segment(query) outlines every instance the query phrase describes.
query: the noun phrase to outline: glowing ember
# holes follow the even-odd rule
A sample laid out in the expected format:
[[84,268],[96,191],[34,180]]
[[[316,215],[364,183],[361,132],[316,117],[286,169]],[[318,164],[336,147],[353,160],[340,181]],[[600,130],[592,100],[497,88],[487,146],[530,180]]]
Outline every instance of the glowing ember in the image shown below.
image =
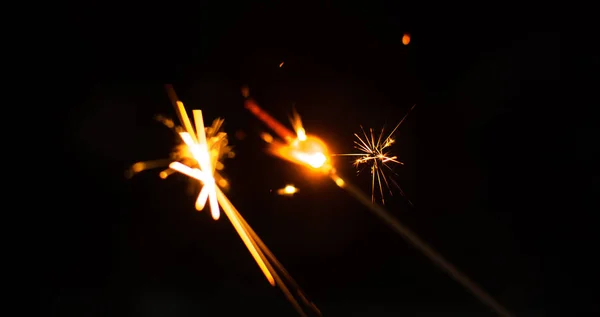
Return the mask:
[[286,185],[285,187],[277,190],[277,194],[291,196],[299,191],[294,185]]
[[404,45],[408,45],[410,42],[411,38],[409,33],[405,33],[402,38],[402,42]]

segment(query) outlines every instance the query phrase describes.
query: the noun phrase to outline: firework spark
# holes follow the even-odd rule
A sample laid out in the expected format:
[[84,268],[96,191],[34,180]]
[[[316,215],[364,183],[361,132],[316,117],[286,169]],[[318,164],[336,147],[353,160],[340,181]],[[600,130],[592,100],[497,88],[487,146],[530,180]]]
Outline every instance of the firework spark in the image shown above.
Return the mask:
[[[281,158],[314,170],[322,171],[339,187],[343,189],[389,226],[393,230],[418,249],[435,264],[468,290],[483,303],[493,309],[499,316],[512,317],[511,313],[486,292],[459,270],[396,218],[382,206],[375,204],[361,191],[338,175],[335,169],[330,163],[330,156],[327,152],[327,146],[316,137],[309,137],[304,141],[300,140],[301,134],[297,132],[297,137],[293,138],[294,134],[260,108],[255,101],[249,98],[248,89],[244,88],[243,93],[246,98],[245,107],[252,112],[255,116],[269,127],[286,142],[284,143],[275,140],[272,136],[265,133],[261,137],[269,144],[272,153]],[[393,139],[388,137],[380,144],[393,143]],[[391,136],[407,116],[407,114],[390,134]],[[376,144],[373,137],[370,144]],[[313,146],[302,145],[307,142]],[[376,161],[376,159],[368,159],[368,161]],[[308,141],[312,139],[319,142]],[[314,159],[320,157],[319,161]],[[303,128],[302,133],[306,134]]]
[[[168,165],[169,168],[159,174],[161,178],[165,178],[176,171],[188,176],[201,184],[201,190],[197,197],[195,206],[198,211],[203,210],[208,201],[213,219],[219,220],[221,210],[225,213],[261,270],[269,282],[273,286],[277,285],[301,316],[307,316],[297,299],[297,296],[304,305],[315,314],[320,315],[318,308],[309,300],[282,265],[243,218],[225,195],[220,187],[227,188],[228,182],[216,171],[224,168],[222,161],[225,157],[232,157],[233,153],[228,145],[226,133],[221,131],[224,120],[216,119],[211,127],[205,127],[201,110],[193,110],[194,128],[182,102],[178,100],[172,87],[167,84],[167,90],[183,126],[176,126],[171,120],[160,117],[156,118],[167,126],[177,131],[183,143],[177,146],[171,156],[171,160],[160,160],[135,163],[128,172],[129,176],[151,168]],[[294,295],[290,290],[286,284],[293,286]]]
[[286,196],[292,196],[299,191],[294,185],[287,185],[283,188],[281,188],[277,190],[277,194],[279,195]]
[[[355,148],[362,153],[334,154],[331,156],[358,156],[353,165],[358,169],[357,173],[362,172],[361,165],[370,166],[371,182],[371,200],[375,203],[375,196],[376,188],[378,188],[382,204],[385,204],[384,191],[384,186],[391,196],[393,194],[391,185],[397,188],[402,196],[406,197],[405,193],[394,179],[386,173],[392,173],[397,176],[392,167],[389,166],[393,163],[403,165],[405,164],[398,160],[397,156],[392,156],[388,149],[395,143],[394,134],[415,106],[414,104],[407,113],[389,134],[384,138],[385,131],[383,127],[380,133],[377,137],[371,127],[368,135],[361,125],[361,130],[364,138],[357,133],[353,133],[357,140],[354,140]],[[408,202],[412,205],[412,202],[407,198]]]
[[245,87],[241,90],[245,98],[245,108],[247,109],[270,128],[284,142],[277,140],[271,135],[267,133],[262,133],[261,137],[269,146],[270,153],[278,157],[300,165],[307,166],[315,170],[321,171],[326,174],[332,171],[331,159],[326,145],[323,141],[316,137],[311,135],[307,135],[304,128],[300,117],[295,111],[290,119],[295,131],[291,131],[261,108],[258,105],[249,95],[249,90]]

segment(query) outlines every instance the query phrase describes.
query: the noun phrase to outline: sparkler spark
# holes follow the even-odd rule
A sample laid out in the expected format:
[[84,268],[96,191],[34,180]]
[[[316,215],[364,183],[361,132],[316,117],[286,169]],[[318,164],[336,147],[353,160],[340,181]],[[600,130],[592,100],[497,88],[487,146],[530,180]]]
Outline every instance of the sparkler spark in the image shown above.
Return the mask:
[[[330,163],[330,157],[326,150],[326,145],[317,138],[313,137],[320,142],[319,146],[303,148],[296,146],[301,143],[299,132],[294,140],[292,132],[288,130],[280,123],[271,117],[254,102],[249,96],[249,92],[247,88],[242,91],[246,99],[245,106],[260,120],[268,126],[287,143],[279,143],[271,138],[264,138],[274,151],[272,153],[288,161],[318,170],[324,171],[337,186],[345,190],[353,197],[388,225],[393,230],[418,249],[435,264],[468,290],[483,303],[493,309],[499,316],[512,317],[511,313],[487,293],[430,246],[422,240],[413,232],[399,221],[383,207],[374,203],[361,191],[338,175],[335,169]],[[373,137],[370,144],[386,145],[389,140],[389,145],[381,148],[384,149],[393,143],[393,139],[387,138],[382,142],[375,142]],[[326,163],[320,165],[311,163],[311,159],[320,154]],[[386,160],[369,152],[369,156],[376,156],[365,161]],[[409,114],[407,113],[390,135],[391,136]],[[286,148],[291,150],[281,151]],[[357,154],[363,156],[366,154]]]
[[277,190],[277,194],[279,195],[286,196],[292,196],[299,191],[294,185],[286,185],[285,187]]
[[[372,177],[371,184],[371,200],[375,203],[375,194],[376,188],[378,188],[382,204],[385,204],[384,191],[384,185],[391,196],[393,195],[390,183],[399,190],[402,196],[406,197],[405,193],[393,178],[385,174],[390,172],[397,176],[393,169],[388,164],[393,163],[403,165],[405,164],[398,160],[397,156],[392,156],[388,149],[395,143],[394,134],[415,106],[414,104],[402,119],[388,135],[384,139],[384,128],[382,128],[379,136],[375,136],[372,128],[369,129],[369,136],[365,131],[361,125],[361,129],[364,139],[357,133],[353,133],[357,140],[354,141],[355,147],[362,153],[334,154],[331,156],[359,156],[353,163],[355,167],[359,168],[363,165],[370,165],[370,173]],[[413,205],[411,201],[407,199],[409,204]],[[363,169],[358,169],[358,174]]]
[[[222,159],[226,157],[232,157],[233,153],[228,145],[226,133],[220,131],[224,121],[217,118],[210,127],[205,127],[201,110],[193,110],[194,126],[188,116],[183,103],[179,101],[172,87],[167,84],[167,91],[176,110],[183,127],[177,126],[170,120],[161,117],[157,118],[168,127],[174,128],[178,133],[183,143],[176,148],[172,155],[171,160],[161,160],[145,162],[138,162],[131,167],[129,174],[139,173],[144,170],[168,164],[169,168],[159,174],[161,178],[165,178],[175,171],[186,175],[200,183],[202,187],[196,201],[195,206],[198,211],[203,210],[208,202],[213,219],[219,220],[221,209],[230,221],[268,281],[273,286],[277,285],[301,316],[307,316],[296,297],[310,310],[320,316],[320,311],[305,295],[282,265],[243,218],[225,195],[220,187],[227,188],[228,182],[216,171],[223,169]],[[291,292],[286,283],[291,285],[296,296]]]
[[307,135],[300,117],[294,110],[291,120],[294,131],[290,130],[271,116],[259,106],[254,100],[249,97],[249,92],[247,87],[243,87],[242,93],[246,98],[245,103],[245,107],[272,130],[277,135],[284,141],[275,140],[272,135],[262,132],[261,137],[265,142],[269,144],[269,150],[272,154],[281,158],[300,165],[310,167],[311,169],[320,171],[326,174],[332,171],[331,159],[326,144],[321,140],[315,136]]

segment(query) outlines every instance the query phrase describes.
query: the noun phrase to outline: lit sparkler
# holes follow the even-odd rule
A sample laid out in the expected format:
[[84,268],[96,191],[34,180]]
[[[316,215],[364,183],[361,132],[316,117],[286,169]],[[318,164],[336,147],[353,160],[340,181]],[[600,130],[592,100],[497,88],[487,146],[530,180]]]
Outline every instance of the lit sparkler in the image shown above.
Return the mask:
[[[213,219],[219,220],[221,210],[225,213],[268,281],[273,286],[277,285],[301,316],[308,316],[296,298],[299,297],[304,306],[315,314],[320,315],[318,308],[308,300],[303,292],[282,265],[243,218],[225,195],[220,187],[227,188],[228,182],[216,172],[223,169],[222,158],[231,157],[233,153],[228,145],[226,133],[220,131],[223,123],[223,119],[216,119],[211,127],[205,127],[201,110],[192,110],[195,129],[181,101],[179,101],[172,87],[167,84],[167,90],[179,117],[182,127],[176,127],[172,121],[161,117],[157,118],[168,127],[174,128],[178,132],[183,143],[175,148],[171,160],[161,160],[145,162],[139,162],[133,165],[128,174],[132,175],[147,169],[154,168],[168,164],[168,168],[159,174],[161,178],[166,178],[175,171],[182,173],[199,182],[202,186],[197,198],[195,206],[198,211],[203,210],[208,202]],[[296,296],[294,296],[286,284],[290,284]]]
[[271,153],[281,158],[314,170],[319,171],[331,178],[337,186],[345,190],[393,229],[397,233],[418,249],[435,264],[445,271],[453,278],[462,285],[483,303],[487,305],[500,316],[511,317],[511,313],[440,254],[394,217],[391,213],[381,206],[375,203],[359,189],[339,176],[331,163],[330,155],[324,142],[313,136],[308,136],[303,140],[306,133],[303,127],[300,131],[301,124],[299,115],[295,126],[296,133],[289,130],[257,105],[255,101],[249,97],[248,87],[243,87],[242,92],[245,98],[245,107],[255,115],[261,121],[272,129],[284,142],[275,140],[271,135],[265,133],[261,137],[269,144]]
[[[375,203],[375,193],[377,186],[379,190],[381,202],[385,205],[384,192],[384,185],[392,196],[392,190],[390,183],[399,190],[404,197],[406,196],[401,188],[395,180],[385,173],[390,172],[397,175],[389,165],[392,163],[403,165],[405,164],[398,160],[397,156],[392,156],[389,151],[389,147],[393,145],[395,141],[394,134],[415,106],[414,104],[402,119],[388,135],[384,139],[384,128],[382,128],[379,136],[375,136],[372,128],[369,129],[370,134],[368,136],[361,125],[361,128],[364,138],[354,132],[354,136],[358,139],[354,141],[355,147],[362,153],[338,154],[334,154],[331,156],[359,156],[354,162],[354,166],[359,168],[363,165],[370,165],[371,183],[371,200]],[[408,199],[409,205],[413,203]],[[357,171],[360,173],[361,169]]]

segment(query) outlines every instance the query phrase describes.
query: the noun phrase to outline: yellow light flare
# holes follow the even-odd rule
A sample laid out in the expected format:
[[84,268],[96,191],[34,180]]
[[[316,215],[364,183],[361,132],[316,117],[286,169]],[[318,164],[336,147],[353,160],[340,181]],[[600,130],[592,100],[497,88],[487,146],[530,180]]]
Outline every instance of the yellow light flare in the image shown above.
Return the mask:
[[[269,283],[273,286],[278,286],[301,316],[307,316],[296,297],[310,310],[320,316],[318,308],[306,299],[306,296],[281,264],[242,217],[220,188],[229,188],[229,182],[216,171],[224,169],[221,159],[227,157],[232,158],[234,154],[228,145],[226,133],[219,131],[224,122],[221,118],[214,120],[212,126],[205,127],[201,110],[193,110],[194,126],[187,115],[185,108],[182,102],[176,99],[176,95],[169,84],[167,89],[183,127],[175,126],[172,121],[158,115],[157,119],[170,128],[174,128],[178,133],[183,144],[177,145],[170,160],[160,160],[135,163],[128,171],[128,176],[132,176],[136,173],[152,168],[169,165],[167,169],[160,172],[159,176],[164,179],[175,172],[179,172],[189,177],[202,186],[196,200],[195,206],[198,211],[203,210],[208,200],[213,219],[218,220],[221,209],[230,221],[238,234]],[[285,283],[292,283],[294,295]]]
[[304,141],[306,140],[307,136],[306,137],[306,132],[303,126],[300,115],[299,115],[295,109],[293,109],[292,116],[291,114],[290,121],[294,130],[295,131],[297,136],[297,140]]
[[[203,210],[207,201],[210,201],[210,208],[213,219],[218,220],[220,216],[219,205],[216,198],[216,186],[213,174],[214,173],[211,154],[218,156],[218,152],[213,152],[209,149],[205,132],[201,110],[193,110],[195,119],[196,129],[195,134],[184,108],[181,108],[183,111],[182,115],[188,127],[188,132],[180,132],[180,137],[188,147],[193,157],[205,174],[205,179],[203,182],[203,186],[197,198],[195,208],[199,211]],[[177,105],[183,107],[183,103],[178,101]]]
[[[218,198],[222,198],[218,201],[223,206],[223,210],[229,218],[237,232],[264,274],[271,285],[275,287],[275,282],[272,274],[268,270],[264,260],[259,254],[259,252],[251,241],[246,231],[243,229],[237,216],[231,212],[232,205],[231,207],[230,201],[224,204],[224,196],[220,190]],[[207,175],[198,169],[192,168],[178,162],[172,162],[169,167],[183,174],[196,179],[204,183],[207,179]],[[217,194],[216,188],[214,193]]]
[[335,174],[332,174],[332,178],[337,186],[341,188],[344,188],[346,183],[345,182],[342,178]]
[[293,132],[291,131],[261,108],[258,105],[253,99],[249,98],[249,90],[245,85],[242,89],[242,93],[246,99],[245,103],[245,107],[259,119],[268,126],[281,138],[283,142],[275,140],[270,134],[262,133],[261,138],[269,144],[269,150],[271,154],[292,162],[326,174],[331,172],[333,169],[327,146],[323,141],[316,137],[307,135],[302,123],[301,117],[294,109],[290,119],[293,128]]
[[280,195],[285,196],[283,195],[292,196],[299,191],[294,185],[286,185],[285,187],[277,190],[277,194]]
[[297,132],[297,136],[298,140],[303,141],[305,141],[307,137],[304,128],[300,127],[301,128],[298,128],[296,132]]
[[174,170],[170,169],[165,169],[167,170],[164,170],[159,173],[159,177],[162,179],[165,179],[173,173],[174,173]]
[[308,135],[304,141],[297,139],[294,140],[290,143],[272,142],[271,145],[270,151],[275,155],[289,161],[309,168],[316,171],[327,173],[331,171],[332,167],[327,147],[323,141],[315,137]]

